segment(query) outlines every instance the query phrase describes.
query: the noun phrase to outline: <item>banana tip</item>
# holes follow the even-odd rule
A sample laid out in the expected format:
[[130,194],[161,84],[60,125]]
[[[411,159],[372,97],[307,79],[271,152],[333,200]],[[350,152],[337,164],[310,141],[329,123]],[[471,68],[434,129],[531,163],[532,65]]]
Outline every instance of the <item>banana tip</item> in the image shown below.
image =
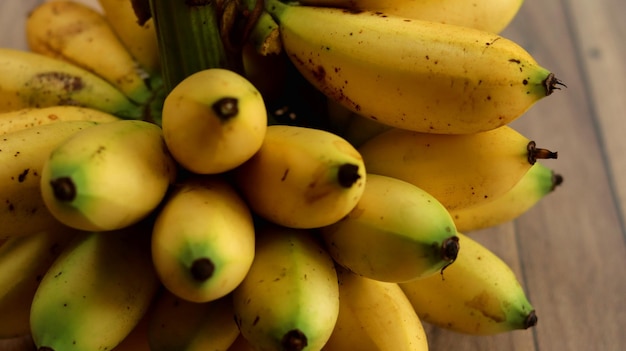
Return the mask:
[[538,319],[535,310],[532,310],[528,315],[525,320],[524,323],[524,329],[527,329],[536,326]]
[[560,90],[562,86],[563,87],[567,88],[567,86],[559,79],[552,73],[550,73],[546,78],[543,83],[546,90],[546,96],[548,96],[552,94],[555,90]]
[[294,329],[287,332],[283,337],[281,341],[282,350],[287,351],[300,351],[306,348],[308,344],[307,337],[303,332],[298,329]]

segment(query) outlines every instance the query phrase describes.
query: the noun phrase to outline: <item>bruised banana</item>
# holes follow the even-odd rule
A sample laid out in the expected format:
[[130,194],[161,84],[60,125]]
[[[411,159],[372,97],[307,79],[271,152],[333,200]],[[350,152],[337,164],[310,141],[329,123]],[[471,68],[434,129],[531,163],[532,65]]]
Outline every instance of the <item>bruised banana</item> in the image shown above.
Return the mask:
[[142,119],[142,107],[136,104],[111,84],[102,78],[88,71],[73,64],[37,53],[7,48],[0,48],[0,75],[2,79],[2,85],[0,89],[0,112],[12,111],[30,107],[41,107],[61,105],[70,105],[87,107],[106,112],[125,119]]
[[330,337],[339,313],[339,296],[337,275],[332,259],[317,240],[314,235],[303,229],[284,228],[269,225],[258,229],[256,253],[251,269],[243,281],[233,292],[235,319],[243,336],[255,349],[273,351],[320,350]]
[[329,97],[338,101],[357,113],[395,127],[430,133],[463,134],[489,130],[506,124],[519,117],[536,102],[549,95],[562,84],[548,69],[541,67],[530,54],[514,42],[495,34],[461,26],[409,19],[367,11],[355,13],[341,9],[282,4],[279,0],[266,0],[265,7],[279,25],[283,47],[291,61],[308,81]]
[[69,62],[85,69],[105,79],[138,104],[144,104],[149,100],[152,94],[147,82],[149,77],[146,72],[142,71],[138,64],[115,33],[103,15],[89,6],[74,1],[59,0],[38,4],[29,14],[26,21],[26,36],[29,47],[31,51]]
[[332,334],[322,349],[324,351],[344,351],[348,350],[369,351],[389,350],[400,351],[428,351],[427,337],[420,320],[408,299],[398,284],[378,281],[359,276],[344,269],[338,268],[340,302],[338,319]]
[[176,175],[176,164],[167,151],[160,127],[149,122],[132,120],[122,120],[98,125],[75,134],[56,147],[50,154],[43,167],[40,180],[41,193],[46,206],[57,219],[68,226],[90,231],[103,231],[119,229],[137,222],[147,216],[158,206]]
[[437,326],[458,332],[475,335],[489,335],[533,327],[538,322],[534,308],[529,302],[515,274],[508,265],[483,245],[465,235],[458,233],[462,249],[457,257],[457,262],[449,267],[441,276],[433,276],[406,283],[401,283],[400,286],[410,301],[421,320]]
[[320,228],[321,233],[330,254],[337,263],[358,275],[386,282],[400,282],[409,281],[435,274],[454,262],[459,250],[458,240],[454,223],[447,210],[432,196],[414,185],[394,178],[369,173],[362,197],[353,210],[346,216],[332,225]]
[[563,178],[560,174],[556,174],[552,169],[537,161],[518,182],[508,191],[502,195],[487,202],[467,207],[449,211],[456,225],[458,231],[465,233],[498,225],[508,222],[520,216],[525,213],[562,183]]
[[199,174],[217,174],[233,169],[248,160],[260,149],[265,135],[267,123],[267,113],[263,98],[258,90],[245,77],[226,69],[215,68],[199,71],[185,78],[173,88],[164,101],[162,116],[162,125],[165,141],[172,155],[184,168]]
[[253,211],[262,217],[282,226],[297,228],[313,228],[332,224],[343,217],[353,209],[362,194],[366,180],[366,174],[360,154],[344,139],[335,134],[323,130],[287,125],[272,125],[267,127],[265,138],[259,151],[249,160],[234,170],[234,179],[237,186]]
[[305,5],[338,7],[349,9],[353,11],[375,11],[390,15],[402,16],[407,18],[438,22],[474,28],[494,33],[499,33],[511,22],[523,4],[523,0],[476,0],[472,1],[460,0],[300,0],[299,2]]
[[557,153],[537,147],[536,143],[509,126],[504,126],[488,131],[464,135],[448,135],[414,132],[395,128],[375,136],[359,147],[368,172],[394,177],[411,183],[430,193],[449,210],[454,210],[483,203],[502,195],[516,184],[538,159],[557,158]]
[[154,264],[161,281],[168,290],[181,298],[194,302],[207,302],[224,296],[232,291],[244,279],[254,259],[255,232],[251,213],[243,200],[229,183],[215,175],[186,179],[178,183],[157,214],[153,230],[151,247]]
[[2,135],[20,130],[56,122],[65,121],[92,121],[100,123],[115,121],[121,119],[111,114],[90,108],[74,106],[50,106],[39,108],[28,108],[0,113],[0,135]]

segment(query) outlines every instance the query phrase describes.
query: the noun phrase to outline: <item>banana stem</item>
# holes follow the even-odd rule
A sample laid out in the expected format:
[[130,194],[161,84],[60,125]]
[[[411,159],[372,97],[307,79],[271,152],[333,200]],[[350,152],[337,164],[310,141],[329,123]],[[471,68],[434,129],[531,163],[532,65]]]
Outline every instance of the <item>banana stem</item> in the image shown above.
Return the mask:
[[536,143],[534,141],[530,141],[527,146],[528,156],[528,161],[531,165],[535,164],[538,159],[558,159],[558,153],[545,149],[536,147]]

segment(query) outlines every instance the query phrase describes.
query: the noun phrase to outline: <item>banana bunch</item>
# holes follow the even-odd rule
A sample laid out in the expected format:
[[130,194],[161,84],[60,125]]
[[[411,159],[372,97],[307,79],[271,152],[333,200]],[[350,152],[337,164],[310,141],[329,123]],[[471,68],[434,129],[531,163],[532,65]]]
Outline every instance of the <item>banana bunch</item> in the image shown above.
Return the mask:
[[503,224],[522,216],[563,182],[563,177],[543,161],[559,156],[508,124],[564,84],[517,44],[497,34],[513,19],[523,2],[483,0],[467,4],[458,0],[433,1],[305,0],[288,3],[275,0],[243,1],[245,19],[255,14],[272,29],[269,40],[279,40],[280,54],[264,59],[255,43],[264,31],[252,22],[246,49],[236,53],[246,62],[241,72],[214,66],[189,75],[166,92],[163,86],[157,23],[152,19],[140,25],[130,0],[99,0],[102,12],[77,2],[58,0],[36,6],[27,21],[28,52],[0,48],[0,189],[0,339],[30,335],[38,351],[93,350],[133,351],[267,350],[274,351],[395,350],[428,351],[428,336],[423,323],[471,335],[490,335],[535,327],[538,315],[511,267],[470,235],[474,231]]

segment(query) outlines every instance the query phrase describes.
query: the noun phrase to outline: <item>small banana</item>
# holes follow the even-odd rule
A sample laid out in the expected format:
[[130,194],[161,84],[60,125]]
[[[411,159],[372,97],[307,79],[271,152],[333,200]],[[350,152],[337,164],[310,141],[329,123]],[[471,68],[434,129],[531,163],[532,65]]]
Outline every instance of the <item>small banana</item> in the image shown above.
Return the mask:
[[537,322],[537,316],[515,274],[508,265],[483,245],[463,234],[459,233],[460,244],[463,249],[459,252],[456,263],[444,271],[443,276],[433,276],[406,283],[401,283],[400,286],[410,301],[422,321],[461,333],[476,335],[488,335],[533,327]]
[[83,68],[105,79],[138,104],[144,104],[149,100],[152,94],[148,82],[148,74],[142,70],[113,30],[103,15],[88,5],[68,0],[59,0],[38,4],[29,14],[26,21],[26,34],[27,42],[31,51],[62,60]]
[[346,270],[338,267],[340,303],[338,319],[332,334],[322,350],[327,351],[344,351],[348,350],[369,351],[389,350],[400,351],[428,351],[427,337],[420,320],[405,294],[396,283],[388,283],[361,277]]
[[465,27],[387,15],[372,11],[353,12],[340,9],[284,4],[277,0],[266,0],[265,7],[279,25],[284,50],[295,66],[309,82],[329,97],[338,101],[357,113],[385,124],[405,129],[431,133],[463,134],[489,130],[503,125],[519,117],[536,102],[549,95],[563,84],[549,70],[539,65],[531,55],[516,43],[496,34]]
[[30,313],[30,319],[32,338],[38,350],[76,350],[87,351],[110,350],[121,342],[134,328],[148,309],[159,285],[149,254],[149,230],[143,224],[116,231],[86,233],[77,237],[67,246],[45,274],[34,296]]
[[51,123],[63,121],[73,121],[77,120],[92,121],[100,123],[115,121],[120,119],[114,115],[94,109],[75,106],[50,106],[39,108],[28,108],[0,113],[0,135],[2,135],[24,129]]
[[0,240],[9,237],[27,235],[46,230],[59,224],[59,222],[46,207],[40,191],[40,182],[43,168],[50,152],[71,136],[82,130],[94,127],[99,124],[92,121],[63,121],[46,125],[42,125],[3,135],[0,139],[0,181],[1,196],[0,219]]
[[230,70],[215,68],[198,71],[184,79],[173,88],[164,101],[162,116],[162,126],[166,143],[174,158],[185,168],[195,173],[204,174],[213,174],[220,173],[233,169],[252,157],[260,148],[264,138],[267,124],[267,114],[263,98],[257,89],[244,77]]
[[132,120],[122,120],[98,125],[75,134],[56,147],[50,154],[43,167],[40,181],[41,193],[46,206],[57,219],[68,226],[90,231],[102,231],[119,229],[139,221],[152,212],[162,200],[176,175],[176,164],[167,151],[160,126],[147,122]]
[[369,174],[361,199],[350,213],[338,222],[320,229],[324,241],[330,254],[337,263],[358,275],[386,282],[403,282],[425,277],[441,271],[454,261],[459,250],[458,240],[454,223],[448,211],[432,196],[414,185],[394,178],[373,174]]
[[391,176],[411,183],[430,193],[450,211],[489,201],[503,194],[515,185],[538,159],[557,158],[558,154],[545,149],[537,148],[536,143],[509,126],[503,126],[489,131],[464,135],[446,135],[415,132],[395,128],[382,133],[363,144],[358,149],[363,157],[368,172]]
[[234,342],[240,333],[233,317],[233,307],[232,300],[230,295],[206,303],[195,303],[181,299],[175,295],[165,291],[157,300],[153,309],[148,328],[148,338],[151,351],[226,351]]
[[317,129],[285,125],[272,125],[267,127],[266,135],[259,151],[249,160],[234,170],[234,178],[237,186],[253,211],[266,219],[283,226],[298,228],[313,228],[332,224],[349,213],[356,204],[363,192],[366,176],[365,168],[360,154],[344,139],[335,134]]
[[282,228],[269,225],[258,229],[256,255],[248,275],[233,293],[235,319],[242,334],[255,349],[274,351],[320,350],[330,337],[339,313],[339,296],[337,276],[332,259],[312,234],[303,229]]
[[390,15],[402,16],[408,18],[445,23],[474,28],[495,33],[501,32],[514,19],[524,0],[476,0],[472,1],[460,0],[299,0],[302,4],[311,6],[329,6],[349,9],[353,11],[375,11]]
[[70,105],[88,107],[128,119],[142,119],[142,107],[132,101],[114,86],[98,76],[73,64],[37,53],[7,48],[0,48],[0,74],[2,81],[0,88],[0,113],[30,107],[41,107],[61,105]]
[[556,174],[552,169],[537,161],[518,182],[508,191],[502,195],[487,202],[455,210],[450,210],[450,213],[455,222],[458,231],[465,233],[498,225],[512,220],[520,216],[525,213],[562,183],[563,178],[560,174]]
[[180,298],[194,302],[207,302],[225,296],[241,283],[253,262],[254,256],[255,233],[252,216],[246,204],[228,182],[215,175],[187,179],[178,183],[157,214],[152,236],[152,256],[157,273],[165,287]]

